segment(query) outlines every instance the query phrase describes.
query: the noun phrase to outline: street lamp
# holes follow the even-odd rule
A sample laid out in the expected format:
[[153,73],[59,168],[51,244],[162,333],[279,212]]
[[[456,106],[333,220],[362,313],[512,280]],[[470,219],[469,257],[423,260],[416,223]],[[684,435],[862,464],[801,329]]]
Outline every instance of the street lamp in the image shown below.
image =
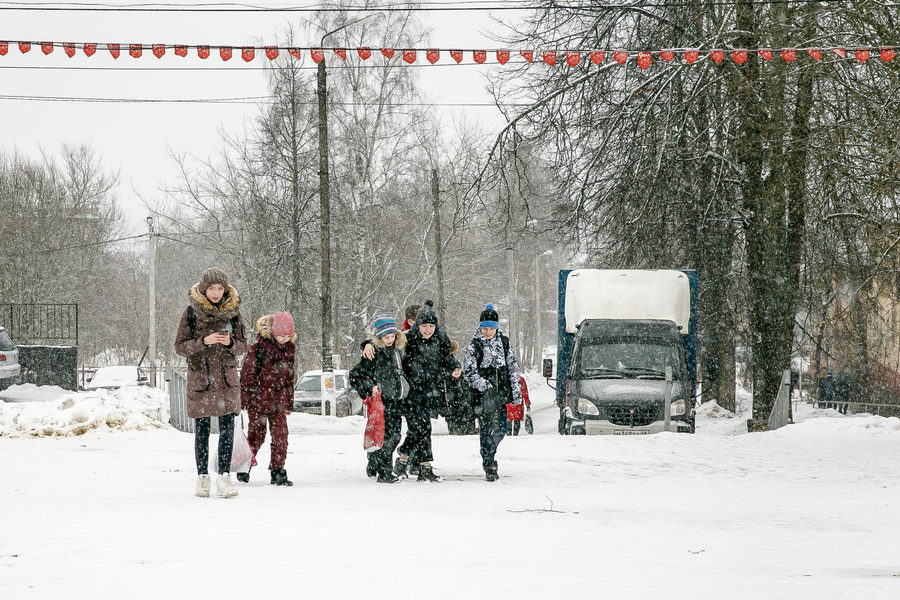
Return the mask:
[[156,346],[155,313],[156,306],[155,295],[155,272],[156,238],[152,216],[148,216],[146,220],[148,227],[149,251],[149,324],[148,357],[151,368],[151,386],[156,387]]
[[535,340],[534,359],[539,369],[542,363],[542,334],[541,311],[540,279],[539,272],[539,263],[541,258],[553,254],[553,250],[548,250],[535,258],[534,274],[535,308],[535,321],[536,327]]
[[[325,57],[318,63],[317,74],[319,156],[320,204],[321,287],[322,359],[324,372],[332,369],[332,361],[331,342],[333,325],[332,314],[330,231],[330,212],[327,113],[326,107],[327,95]],[[324,49],[325,38],[349,26],[375,17],[380,13],[371,13],[365,16],[353,17],[337,28],[324,34],[320,41],[320,48]]]

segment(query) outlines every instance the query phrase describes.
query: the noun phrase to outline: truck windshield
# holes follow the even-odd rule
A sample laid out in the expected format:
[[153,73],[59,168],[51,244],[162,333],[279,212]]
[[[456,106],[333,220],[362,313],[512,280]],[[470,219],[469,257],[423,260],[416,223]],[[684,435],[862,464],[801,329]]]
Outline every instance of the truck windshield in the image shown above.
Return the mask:
[[578,372],[584,378],[664,378],[666,365],[672,367],[674,379],[679,379],[682,375],[684,368],[679,349],[660,340],[628,340],[612,341],[591,340],[581,346],[578,367]]

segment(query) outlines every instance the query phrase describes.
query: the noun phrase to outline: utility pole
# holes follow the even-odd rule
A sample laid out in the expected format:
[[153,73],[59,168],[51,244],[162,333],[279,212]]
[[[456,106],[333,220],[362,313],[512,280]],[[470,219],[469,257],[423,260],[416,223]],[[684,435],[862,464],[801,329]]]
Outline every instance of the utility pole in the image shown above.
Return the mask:
[[149,251],[149,339],[148,347],[149,347],[148,357],[149,363],[151,367],[151,378],[150,382],[152,387],[156,387],[156,322],[155,315],[156,311],[155,288],[156,239],[152,215],[148,216],[146,220],[148,227]]
[[534,358],[533,362],[540,371],[542,363],[542,331],[541,308],[541,298],[540,259],[545,256],[551,255],[554,251],[548,250],[535,258],[534,273],[535,318],[535,341],[533,354]]
[[516,344],[517,340],[516,297],[515,264],[514,260],[515,254],[513,248],[507,248],[509,286],[509,324],[510,330],[508,333],[511,347],[518,356],[519,353],[518,348]]
[[436,252],[436,265],[438,289],[438,308],[437,310],[439,322],[444,323],[444,309],[445,305],[443,272],[442,257],[442,243],[440,213],[439,184],[438,171],[436,168],[432,170],[432,186]]

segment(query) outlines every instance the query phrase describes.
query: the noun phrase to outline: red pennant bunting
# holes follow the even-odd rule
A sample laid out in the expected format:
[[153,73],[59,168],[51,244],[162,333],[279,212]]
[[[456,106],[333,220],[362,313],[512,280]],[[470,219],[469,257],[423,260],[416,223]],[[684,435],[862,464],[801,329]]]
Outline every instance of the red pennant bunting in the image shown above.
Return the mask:
[[142,55],[142,44],[129,44],[129,54],[134,58],[140,58]]
[[881,59],[885,62],[890,62],[894,58],[895,52],[894,47],[882,47],[880,50],[880,55]]
[[785,61],[790,62],[794,61],[796,57],[796,49],[789,49],[785,48],[787,49],[782,49],[781,54],[782,57]]
[[362,60],[366,60],[371,57],[371,49],[368,47],[358,47],[357,50],[358,55]]
[[660,58],[661,58],[667,62],[671,62],[673,60],[674,56],[674,51],[670,50],[664,50],[660,51]]
[[638,56],[637,60],[640,68],[645,70],[651,66],[652,59],[651,56],[651,52],[647,51],[638,52]]
[[302,61],[302,50],[299,48],[288,48],[288,52],[293,58],[297,60]]
[[321,63],[324,59],[324,51],[320,48],[310,48],[310,52],[312,60],[316,63]]
[[161,58],[165,53],[165,44],[152,44],[152,51],[157,58]]
[[223,61],[229,61],[232,57],[232,47],[228,46],[220,46],[219,49],[220,56]]
[[265,53],[266,57],[270,60],[276,60],[279,55],[279,48],[276,46],[265,46]]
[[206,45],[197,46],[197,54],[200,59],[207,59],[210,55],[210,46]]
[[599,65],[603,62],[605,55],[604,51],[598,51],[594,50],[596,51],[591,51],[590,56],[591,61],[595,64]]
[[450,54],[453,59],[458,63],[462,62],[463,56],[463,51],[461,50],[450,50]]
[[242,47],[241,54],[242,59],[246,62],[250,62],[254,60],[255,56],[255,47]]
[[739,65],[743,64],[747,61],[748,55],[747,50],[743,49],[738,49],[733,51],[732,55],[733,61]]
[[486,51],[477,50],[473,52],[473,59],[476,63],[481,64],[485,63],[486,57]]
[[576,51],[566,51],[566,62],[570,67],[574,67],[578,65],[580,61],[580,52]]
[[120,56],[120,48],[119,44],[107,44],[107,48],[113,58],[116,59]]
[[699,56],[699,50],[686,50],[684,53],[684,57],[686,61],[690,64],[692,64],[698,60]]
[[411,64],[415,63],[416,57],[416,49],[404,49],[402,52],[402,58],[406,63]]
[[344,48],[334,48],[333,51],[335,54],[341,58],[341,60],[346,60],[346,49]]
[[864,63],[869,59],[870,53],[868,48],[858,48],[855,52],[855,56],[859,61]]
[[717,64],[722,62],[724,59],[724,51],[719,49],[715,49],[710,51],[710,56]]
[[385,57],[389,59],[393,58],[395,52],[393,48],[383,48],[382,47],[381,52]]
[[83,51],[86,56],[91,57],[96,51],[97,43],[85,43],[82,47]]
[[186,57],[188,53],[188,49],[187,45],[179,44],[174,46],[174,52],[177,56],[182,57]]
[[613,53],[614,60],[620,64],[624,64],[628,58],[628,51],[618,50]]
[[18,45],[21,53],[26,53],[30,51],[31,47],[31,43],[29,42],[19,42]]
[[542,56],[542,60],[548,65],[552,66],[556,64],[557,53],[554,51],[543,51]]
[[51,42],[42,42],[41,45],[42,52],[46,55],[48,55],[53,52],[54,46],[52,42]]
[[510,57],[510,52],[507,50],[498,50],[496,53],[497,60],[501,65],[505,65],[508,61]]
[[809,48],[811,49],[807,49],[807,53],[816,61],[820,60],[821,56],[821,49],[817,48]]
[[529,50],[522,50],[521,49],[520,54],[527,62],[531,63],[533,60],[533,51]]
[[847,57],[847,53],[845,48],[832,48],[831,50],[836,54],[842,58],[846,58]]
[[6,55],[8,52],[8,42],[4,41],[0,43],[0,56]]
[[62,45],[66,54],[70,57],[70,58],[74,56],[76,52],[74,43],[63,43]]
[[436,63],[440,57],[440,51],[437,49],[427,49],[426,52],[426,57],[428,61],[432,64]]
[[763,57],[766,61],[771,61],[773,57],[773,50],[771,49],[761,49],[759,50],[758,51],[759,55]]

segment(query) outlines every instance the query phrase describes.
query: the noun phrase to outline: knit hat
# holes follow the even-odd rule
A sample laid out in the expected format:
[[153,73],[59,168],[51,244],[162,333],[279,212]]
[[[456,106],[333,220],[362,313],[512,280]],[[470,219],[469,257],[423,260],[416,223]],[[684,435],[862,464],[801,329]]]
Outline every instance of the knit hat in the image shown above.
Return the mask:
[[420,305],[412,305],[406,308],[405,315],[405,320],[413,319],[413,320],[417,319],[417,314],[420,308]]
[[271,328],[273,336],[290,336],[294,334],[294,322],[291,314],[287,312],[279,312],[274,315],[273,323]]
[[198,289],[201,294],[205,294],[208,288],[216,284],[220,284],[227,290],[229,286],[227,275],[221,270],[217,268],[208,268],[202,275],[199,283],[198,284]]
[[492,303],[488,303],[484,311],[481,312],[480,317],[480,328],[489,327],[487,328],[499,329],[499,317]]
[[417,313],[416,320],[416,325],[429,324],[437,325],[438,319],[433,307],[434,305],[432,300],[427,300],[424,305],[420,307]]
[[397,330],[396,323],[393,317],[386,315],[380,315],[375,317],[373,326],[374,328],[374,333],[376,337],[381,338],[391,334],[396,334]]

